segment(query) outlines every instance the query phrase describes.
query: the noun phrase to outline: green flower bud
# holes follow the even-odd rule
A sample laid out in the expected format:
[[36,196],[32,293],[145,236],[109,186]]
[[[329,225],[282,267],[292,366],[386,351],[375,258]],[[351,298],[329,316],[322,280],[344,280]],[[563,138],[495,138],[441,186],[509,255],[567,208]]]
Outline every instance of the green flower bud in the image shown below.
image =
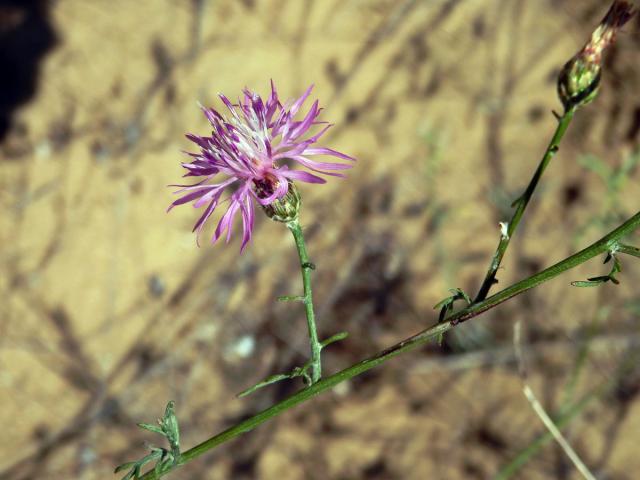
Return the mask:
[[563,67],[558,80],[558,94],[566,110],[582,106],[590,102],[597,96],[601,75],[602,56],[605,50],[615,42],[617,32],[635,13],[632,4],[623,0],[615,0],[605,17],[591,36],[589,42]]
[[583,58],[579,57],[575,57],[565,64],[559,76],[557,88],[558,88],[558,94],[566,110],[585,105],[592,101],[597,96],[599,88],[601,76],[601,69],[598,64],[585,62]]

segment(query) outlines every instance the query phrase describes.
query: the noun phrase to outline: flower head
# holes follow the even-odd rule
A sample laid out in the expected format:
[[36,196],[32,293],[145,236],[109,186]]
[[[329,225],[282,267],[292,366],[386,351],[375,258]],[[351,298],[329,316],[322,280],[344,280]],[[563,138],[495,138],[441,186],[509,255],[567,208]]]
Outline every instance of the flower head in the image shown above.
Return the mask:
[[[321,162],[310,158],[320,155],[332,156],[345,160],[355,160],[349,156],[334,150],[313,145],[332,125],[316,120],[321,111],[316,100],[307,113],[296,118],[313,87],[309,87],[300,98],[281,104],[273,82],[271,82],[271,94],[265,101],[257,94],[247,89],[243,90],[243,95],[235,105],[224,95],[218,95],[229,111],[226,117],[214,109],[201,107],[206,117],[213,127],[211,136],[185,135],[201,149],[196,153],[187,152],[191,159],[181,165],[187,170],[185,177],[204,177],[195,185],[174,185],[182,188],[174,193],[183,195],[173,202],[169,208],[191,202],[195,208],[206,207],[193,228],[199,235],[205,223],[219,205],[229,201],[227,209],[219,221],[212,238],[213,243],[226,232],[226,241],[230,240],[234,218],[240,213],[243,226],[241,252],[251,239],[254,222],[254,201],[263,207],[267,213],[274,210],[268,206],[282,203],[296,181],[321,184],[327,181],[316,174],[343,177],[340,171],[352,168],[350,163]],[[304,167],[308,171],[289,169],[289,163]],[[316,133],[308,135],[310,128],[322,125]],[[221,201],[224,191],[229,191],[230,195]],[[279,216],[273,218],[286,222]]]
[[608,12],[592,35],[589,41],[573,58],[566,63],[561,72],[558,83],[558,93],[566,109],[586,104],[595,98],[599,86],[603,52],[615,42],[617,31],[629,21],[635,13],[632,4],[624,0],[615,0]]

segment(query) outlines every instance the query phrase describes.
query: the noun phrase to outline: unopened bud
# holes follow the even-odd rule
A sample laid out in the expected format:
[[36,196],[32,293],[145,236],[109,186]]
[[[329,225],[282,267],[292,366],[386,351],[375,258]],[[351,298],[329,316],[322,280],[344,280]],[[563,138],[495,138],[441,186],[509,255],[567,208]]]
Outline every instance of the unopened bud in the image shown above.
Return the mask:
[[615,0],[605,17],[593,33],[588,43],[570,60],[564,66],[559,76],[558,83],[558,94],[566,110],[587,104],[597,96],[601,74],[602,56],[604,51],[615,42],[617,31],[634,15],[635,11],[629,2],[622,0]]
[[600,65],[586,62],[581,58],[577,56],[565,64],[559,76],[558,83],[558,94],[565,108],[565,111],[571,108],[585,105],[593,100],[597,96],[599,88],[601,75],[601,69]]
[[268,205],[261,206],[268,217],[275,221],[286,223],[294,221],[298,218],[299,210],[302,202],[301,197],[294,183],[290,181],[288,184],[288,191],[282,198],[277,199]]

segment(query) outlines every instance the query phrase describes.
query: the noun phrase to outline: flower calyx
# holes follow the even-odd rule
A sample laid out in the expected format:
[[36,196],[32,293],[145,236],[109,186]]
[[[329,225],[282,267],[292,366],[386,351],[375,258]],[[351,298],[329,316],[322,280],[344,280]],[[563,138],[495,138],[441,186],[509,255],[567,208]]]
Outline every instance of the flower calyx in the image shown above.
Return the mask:
[[273,220],[278,222],[287,223],[295,221],[298,219],[299,211],[302,204],[302,199],[294,183],[289,180],[287,193],[282,197],[273,201],[266,205],[262,205],[262,208],[266,215]]

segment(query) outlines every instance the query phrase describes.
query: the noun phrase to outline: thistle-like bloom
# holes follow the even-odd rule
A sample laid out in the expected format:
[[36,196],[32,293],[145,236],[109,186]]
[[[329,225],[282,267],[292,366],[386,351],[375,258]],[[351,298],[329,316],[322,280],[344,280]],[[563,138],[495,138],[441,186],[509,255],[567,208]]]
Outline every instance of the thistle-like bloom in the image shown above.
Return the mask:
[[617,32],[631,19],[635,12],[631,3],[623,0],[615,0],[604,18],[592,35],[589,41],[563,68],[558,81],[558,93],[566,109],[586,104],[595,98],[599,86],[603,52],[615,42]]
[[[205,177],[193,185],[174,185],[182,188],[174,193],[183,195],[171,204],[169,210],[175,206],[191,202],[195,208],[207,206],[192,230],[199,235],[205,223],[219,205],[228,201],[229,206],[219,221],[212,238],[213,243],[226,232],[226,242],[230,239],[235,216],[240,212],[243,225],[241,252],[251,239],[254,222],[254,200],[268,212],[273,211],[271,207],[293,195],[297,195],[293,182],[297,180],[309,183],[326,183],[325,179],[308,171],[290,169],[289,164],[297,164],[319,174],[343,177],[338,171],[349,169],[352,165],[348,163],[321,162],[310,158],[319,155],[333,156],[345,160],[355,160],[349,156],[334,150],[313,145],[332,125],[316,120],[321,111],[316,100],[307,113],[298,120],[294,120],[312,90],[312,86],[298,99],[281,104],[272,81],[271,94],[265,102],[255,93],[245,88],[243,97],[235,105],[223,94],[218,95],[230,112],[226,117],[214,109],[201,107],[213,128],[211,136],[185,135],[201,148],[198,153],[185,152],[192,158],[190,162],[181,164],[187,171],[184,177]],[[318,125],[324,125],[314,134],[308,137],[309,130]],[[231,192],[227,199],[220,200],[225,190]]]

